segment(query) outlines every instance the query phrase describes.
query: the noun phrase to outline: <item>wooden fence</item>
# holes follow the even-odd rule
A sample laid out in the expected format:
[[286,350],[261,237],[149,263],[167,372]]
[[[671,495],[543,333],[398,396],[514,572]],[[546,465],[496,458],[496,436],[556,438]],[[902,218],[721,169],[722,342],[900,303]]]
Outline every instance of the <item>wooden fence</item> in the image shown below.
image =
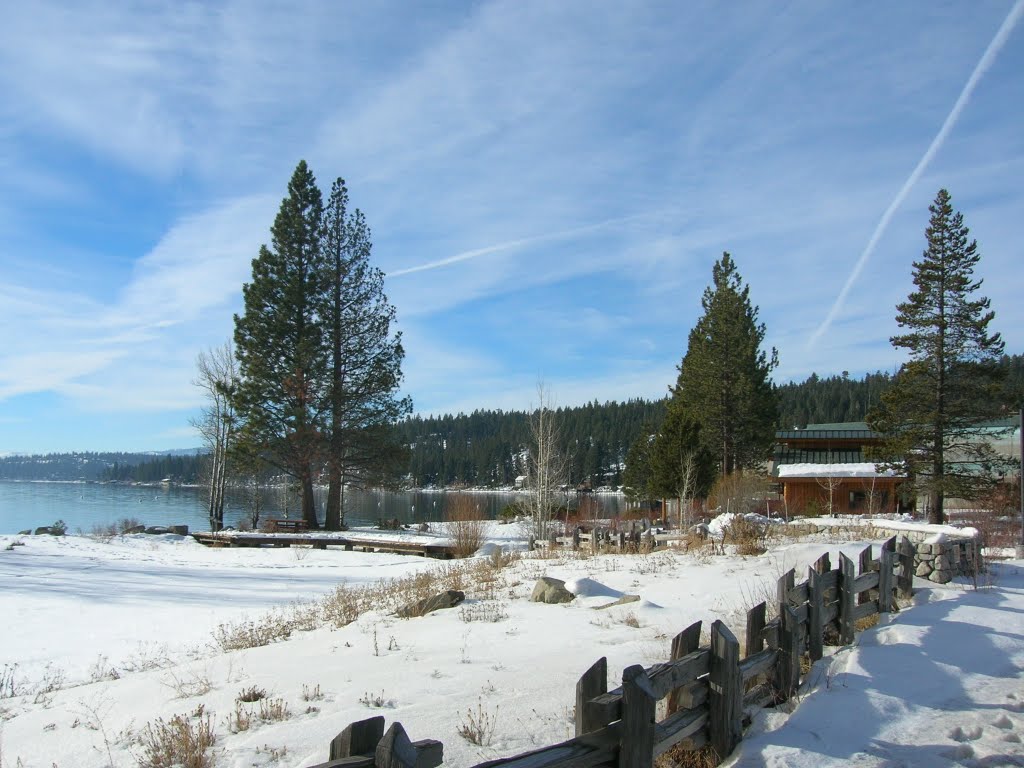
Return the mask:
[[[875,614],[897,610],[895,600],[910,598],[914,569],[914,548],[907,538],[892,538],[882,544],[879,558],[873,558],[870,545],[861,552],[856,562],[842,553],[834,570],[827,552],[809,567],[806,579],[797,583],[793,569],[778,579],[774,607],[779,615],[767,621],[768,605],[764,601],[747,612],[744,654],[736,635],[720,620],[711,625],[709,646],[700,648],[701,621],[680,632],[672,641],[670,659],[647,668],[637,664],[623,670],[621,687],[608,691],[607,659],[601,658],[586,671],[576,685],[575,738],[515,756],[478,764],[477,768],[650,768],[655,758],[674,747],[693,750],[709,745],[722,759],[732,753],[754,713],[764,706],[781,704],[795,695],[801,681],[801,660],[805,655],[811,663],[822,658],[824,645],[849,645],[854,639],[857,622]],[[434,768],[442,763],[443,747],[438,741],[411,742],[397,721],[385,735],[383,717],[351,724],[330,744],[330,760],[314,768]],[[665,700],[663,720],[657,720],[658,702]]]

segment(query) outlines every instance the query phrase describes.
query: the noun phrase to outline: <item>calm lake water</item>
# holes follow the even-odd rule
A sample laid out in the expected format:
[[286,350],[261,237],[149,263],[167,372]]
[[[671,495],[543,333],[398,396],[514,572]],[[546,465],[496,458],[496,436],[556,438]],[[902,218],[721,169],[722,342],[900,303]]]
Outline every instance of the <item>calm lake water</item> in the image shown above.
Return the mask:
[[[209,530],[205,489],[173,486],[135,486],[108,484],[72,483],[0,482],[0,533],[16,533],[21,530],[50,525],[57,520],[64,520],[70,532],[89,532],[96,526],[107,525],[126,518],[134,518],[146,525],[189,525],[190,530]],[[346,491],[346,522],[350,525],[371,525],[382,519],[396,519],[408,523],[443,520],[446,498],[455,492],[362,492]],[[507,492],[464,492],[478,507],[482,517],[493,518],[508,504],[522,496]],[[300,516],[297,498],[273,490],[265,499],[263,517]],[[243,499],[229,493],[225,511],[225,525],[235,526],[249,517]],[[625,510],[624,498],[617,495],[599,496],[603,514],[614,516]],[[318,507],[322,520],[326,491],[318,489]]]

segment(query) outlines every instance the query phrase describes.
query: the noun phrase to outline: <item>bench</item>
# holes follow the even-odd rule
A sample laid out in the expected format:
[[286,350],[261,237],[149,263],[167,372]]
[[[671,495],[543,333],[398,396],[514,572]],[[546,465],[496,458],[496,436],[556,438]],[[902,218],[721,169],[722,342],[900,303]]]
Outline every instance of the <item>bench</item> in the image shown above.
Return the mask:
[[277,532],[306,532],[308,528],[307,522],[303,519],[270,519],[272,531]]

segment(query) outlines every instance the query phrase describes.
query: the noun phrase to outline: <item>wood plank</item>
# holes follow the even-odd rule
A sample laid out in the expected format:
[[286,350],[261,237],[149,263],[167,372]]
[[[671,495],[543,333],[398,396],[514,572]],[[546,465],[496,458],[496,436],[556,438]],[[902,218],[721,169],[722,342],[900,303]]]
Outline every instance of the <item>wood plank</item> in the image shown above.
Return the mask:
[[840,553],[840,567],[841,577],[840,582],[839,617],[840,645],[850,645],[854,640],[854,622],[853,613],[855,602],[855,567],[853,561],[846,554]]
[[747,612],[746,621],[746,639],[745,656],[749,657],[761,651],[764,646],[764,640],[762,633],[766,624],[766,603],[763,601]]
[[800,671],[798,623],[792,608],[788,606],[783,606],[781,617],[780,642],[777,663],[776,680],[781,700],[785,701],[792,697],[798,688]]
[[350,723],[329,744],[329,760],[360,755],[372,754],[384,733],[385,719],[382,715]]
[[685,711],[678,712],[657,725],[653,752],[653,756],[657,757],[670,749],[677,744],[692,737],[704,729],[708,721],[708,712],[707,707],[699,710]]
[[824,614],[824,604],[823,591],[821,585],[822,577],[813,567],[809,567],[808,572],[809,597],[808,608],[808,654],[812,663],[823,658]]
[[837,587],[839,582],[839,570],[832,570],[825,573],[821,574],[821,579],[822,589],[826,591],[838,588]]
[[819,575],[823,575],[831,570],[830,557],[829,553],[827,552],[818,558],[812,566]]
[[665,698],[672,689],[689,684],[701,676],[708,673],[710,668],[710,651],[706,649],[699,649],[675,661],[654,665],[647,671],[651,686],[655,693],[657,699]]
[[697,708],[705,704],[707,700],[709,687],[705,677],[686,686],[676,689],[675,694],[678,694],[678,710],[685,710]]
[[889,613],[893,605],[893,583],[894,575],[893,571],[894,557],[893,547],[895,543],[895,536],[883,544],[880,560],[879,581],[879,613]]
[[872,601],[855,606],[853,610],[853,620],[856,621],[878,613],[878,607],[876,602]]
[[578,681],[576,687],[576,702],[575,735],[579,736],[585,733],[596,730],[607,725],[607,721],[596,720],[591,718],[592,711],[585,705],[593,698],[607,692],[607,657],[602,657],[589,668]]
[[[742,737],[742,711],[743,683],[739,665],[739,643],[725,624],[719,620],[713,623],[711,633],[711,658],[709,676],[709,718],[708,722],[710,742],[722,760],[729,756]],[[788,606],[784,606],[784,610],[789,610]]]
[[839,614],[839,603],[833,602],[825,606],[822,616],[822,625],[823,627],[827,626],[838,618]]
[[776,589],[776,598],[779,605],[788,604],[788,597],[789,591],[795,586],[795,571],[791,569],[778,578]]
[[376,747],[375,754],[375,768],[416,768],[417,758],[416,750],[401,724],[396,721],[390,727]]
[[641,665],[633,665],[623,670],[622,727],[618,764],[620,768],[652,768],[655,742],[655,724],[657,697],[651,685],[646,672]]
[[[697,621],[678,634],[672,641],[670,655],[670,661],[676,661],[699,649],[702,621]],[[671,715],[683,706],[680,702],[682,688],[675,688],[668,695],[666,705],[666,714]]]
[[778,654],[778,649],[766,649],[739,662],[742,679],[744,683],[748,682],[753,678],[757,676],[771,671],[777,662]]
[[802,582],[788,590],[787,597],[788,601],[794,605],[799,605],[807,601],[808,597],[808,590],[806,582]]
[[[868,590],[875,588],[879,585],[880,577],[878,572],[868,572],[856,577],[854,581],[854,591],[859,594],[866,592]],[[865,597],[863,594],[861,597]]]

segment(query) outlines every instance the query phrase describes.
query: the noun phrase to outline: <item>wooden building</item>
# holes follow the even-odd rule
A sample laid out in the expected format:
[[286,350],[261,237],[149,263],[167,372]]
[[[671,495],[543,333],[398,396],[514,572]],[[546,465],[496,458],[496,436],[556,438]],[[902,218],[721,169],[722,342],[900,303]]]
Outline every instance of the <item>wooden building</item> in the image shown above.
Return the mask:
[[873,462],[865,459],[865,448],[880,443],[881,437],[862,422],[808,425],[805,429],[781,430],[776,433],[776,445],[771,473],[777,478],[789,515],[843,514],[871,514],[896,512],[898,506],[899,486],[906,479],[895,473],[877,471]]

